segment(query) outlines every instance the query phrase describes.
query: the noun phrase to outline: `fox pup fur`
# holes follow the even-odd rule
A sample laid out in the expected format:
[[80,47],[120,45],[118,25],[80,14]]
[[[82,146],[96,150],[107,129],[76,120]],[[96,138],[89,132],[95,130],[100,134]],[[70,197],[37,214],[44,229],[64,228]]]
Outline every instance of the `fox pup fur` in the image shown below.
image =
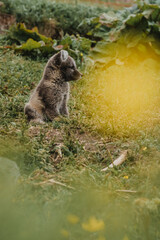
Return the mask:
[[69,81],[74,81],[79,79],[82,75],[77,69],[76,64],[73,58],[69,56],[67,51],[61,50],[60,52],[52,56],[47,63],[45,68],[43,74],[42,78],[37,86],[31,95],[29,101],[25,106],[24,111],[29,121],[43,123],[46,117],[52,121],[56,117],[60,115],[69,116],[67,104],[69,97]]

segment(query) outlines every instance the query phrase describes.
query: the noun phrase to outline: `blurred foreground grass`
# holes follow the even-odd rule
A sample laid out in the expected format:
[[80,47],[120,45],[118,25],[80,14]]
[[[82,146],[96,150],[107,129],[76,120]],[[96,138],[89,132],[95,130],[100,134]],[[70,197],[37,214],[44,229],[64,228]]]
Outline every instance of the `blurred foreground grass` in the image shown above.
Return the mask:
[[[123,63],[119,60],[105,69],[100,68],[89,74],[85,74],[84,78],[71,85],[70,119],[61,118],[52,123],[48,122],[42,126],[28,125],[23,114],[23,107],[28,98],[31,91],[40,79],[45,65],[43,61],[33,61],[14,54],[12,51],[4,50],[0,52],[0,113],[1,117],[0,126],[0,157],[7,158],[17,163],[21,175],[15,185],[8,175],[0,177],[0,238],[4,240],[13,239],[17,240],[26,239],[59,239],[132,240],[160,240],[160,166],[159,87],[159,78],[160,74],[159,61],[148,56],[142,61],[138,61],[133,68],[129,63]],[[110,164],[124,149],[128,149],[128,158],[124,164],[105,173],[100,172],[102,168]],[[127,189],[132,192],[120,192]]]
[[[148,161],[146,164],[137,166],[128,170],[128,179],[124,177],[121,171],[117,174],[111,171],[107,176],[89,169],[84,168],[80,171],[68,169],[72,177],[72,186],[75,189],[68,189],[55,184],[48,185],[46,184],[39,185],[35,180],[27,178],[21,177],[15,187],[1,183],[0,216],[0,234],[2,239],[50,239],[112,239],[116,240],[135,239],[159,239],[160,235],[159,228],[159,223],[160,219],[159,212],[160,207],[159,188],[159,177],[160,171],[155,163],[152,167]],[[136,189],[137,193],[126,193],[116,191],[117,188],[125,188],[129,188]],[[64,179],[64,174],[59,173],[59,178]],[[71,179],[65,175],[65,179],[70,180]],[[41,178],[45,174],[41,171]],[[152,160],[157,161],[156,156]],[[52,177],[57,178],[56,173]],[[147,170],[150,166],[150,171]]]

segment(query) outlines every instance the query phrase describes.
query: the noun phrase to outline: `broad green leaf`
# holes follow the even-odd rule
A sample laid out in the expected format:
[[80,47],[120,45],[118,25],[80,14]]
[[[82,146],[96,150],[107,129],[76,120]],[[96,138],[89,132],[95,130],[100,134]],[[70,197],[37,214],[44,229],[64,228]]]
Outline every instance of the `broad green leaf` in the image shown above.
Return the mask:
[[131,14],[125,21],[126,24],[130,26],[137,26],[139,24],[143,17],[143,14],[141,13],[137,14]]
[[16,40],[20,43],[22,43],[26,41],[30,38],[36,41],[41,41],[41,40],[46,43],[48,43],[54,41],[50,38],[45,37],[45,36],[38,33],[38,29],[37,28],[33,28],[32,30],[27,29],[23,23],[19,23],[15,26],[12,26],[10,29],[9,36],[11,39],[15,39]]
[[151,9],[146,9],[148,10],[143,11],[143,16],[148,19],[149,19],[149,18],[153,12],[155,10]]
[[22,44],[21,46],[17,46],[16,49],[17,50],[21,50],[30,51],[34,49],[40,48],[42,45],[43,44],[32,39],[28,39],[26,43]]
[[118,16],[117,18],[116,14],[110,15],[106,13],[105,13],[101,15],[100,18],[100,22],[101,24],[106,26],[110,28],[111,27],[113,27],[117,24],[118,20]]

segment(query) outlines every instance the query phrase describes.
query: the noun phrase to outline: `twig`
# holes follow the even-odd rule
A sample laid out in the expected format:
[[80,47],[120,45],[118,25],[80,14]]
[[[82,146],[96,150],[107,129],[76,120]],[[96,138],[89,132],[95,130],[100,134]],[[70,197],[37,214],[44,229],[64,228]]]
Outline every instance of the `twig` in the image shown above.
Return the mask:
[[137,193],[137,191],[131,190],[116,190],[116,192],[120,192],[129,193]]
[[64,187],[66,187],[70,189],[74,189],[76,188],[67,185],[63,183],[56,181],[54,179],[51,179],[37,183],[34,183],[34,185],[40,185],[49,184],[50,185],[55,184],[60,185]]
[[110,168],[114,168],[112,167],[117,166],[121,164],[126,160],[127,154],[127,150],[126,150],[124,151],[123,151],[121,155],[111,164],[107,167],[101,170],[102,171],[107,171],[109,167]]
[[12,49],[12,47],[10,46],[0,46],[0,49]]

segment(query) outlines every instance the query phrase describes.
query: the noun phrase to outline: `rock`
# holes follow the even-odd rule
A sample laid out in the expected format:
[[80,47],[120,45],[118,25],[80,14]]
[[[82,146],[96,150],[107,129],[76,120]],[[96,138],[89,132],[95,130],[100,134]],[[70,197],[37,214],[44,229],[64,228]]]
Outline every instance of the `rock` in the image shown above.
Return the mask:
[[48,20],[44,20],[43,23],[39,24],[38,25],[38,29],[39,33],[44,35],[48,37],[51,37],[53,39],[62,39],[63,35],[63,30],[58,26],[57,22],[53,19],[46,19]]
[[[16,18],[12,15],[7,14],[5,13],[1,13],[0,11],[0,34],[5,33],[5,30],[9,29],[10,26],[16,23]],[[1,5],[0,7],[1,9]]]
[[10,183],[15,184],[20,176],[20,172],[19,168],[15,162],[9,159],[2,157],[0,157],[0,179],[4,180],[6,183],[6,181]]

